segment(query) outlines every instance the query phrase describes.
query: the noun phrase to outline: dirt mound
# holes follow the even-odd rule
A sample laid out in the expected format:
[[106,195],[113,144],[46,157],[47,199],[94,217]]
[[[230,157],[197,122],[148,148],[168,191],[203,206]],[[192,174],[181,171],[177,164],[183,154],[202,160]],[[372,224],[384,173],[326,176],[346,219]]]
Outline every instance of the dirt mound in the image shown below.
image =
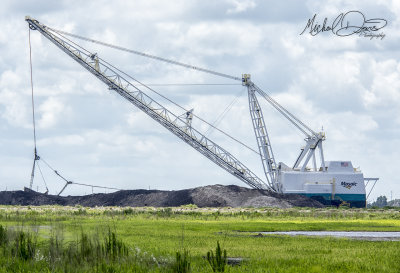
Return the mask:
[[82,196],[63,196],[47,195],[29,190],[27,191],[4,191],[0,192],[0,204],[5,205],[68,205],[70,206],[79,205],[91,207],[100,206],[128,206],[139,207],[144,206],[165,207],[169,207],[194,204],[200,207],[275,207],[283,208],[296,207],[324,207],[321,203],[303,196],[279,194],[268,191],[263,191],[232,185],[228,186],[218,185],[212,185],[197,188],[173,191],[145,190],[125,190],[107,194],[94,194]]

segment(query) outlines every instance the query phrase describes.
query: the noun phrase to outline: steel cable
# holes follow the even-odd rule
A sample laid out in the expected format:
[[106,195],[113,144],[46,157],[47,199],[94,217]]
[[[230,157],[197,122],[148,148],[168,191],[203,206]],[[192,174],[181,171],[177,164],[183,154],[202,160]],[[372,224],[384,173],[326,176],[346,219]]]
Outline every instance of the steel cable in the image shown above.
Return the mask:
[[[181,109],[186,112],[190,111],[188,110],[187,109],[158,92],[147,85],[141,82],[130,75],[111,64],[109,63],[105,60],[99,57],[98,58],[100,62],[100,59],[103,63],[111,67],[127,77],[131,79],[149,90]],[[252,148],[241,141],[233,137],[227,133],[216,127],[202,118],[193,113],[193,116],[197,118],[214,129],[231,139],[241,145],[253,152],[259,155],[259,152],[258,152]],[[91,52],[74,42],[63,35],[61,34],[65,34],[65,33],[61,31],[60,34],[57,30],[47,27],[47,29],[49,29],[58,34],[59,36],[88,53],[88,54],[92,54]],[[134,86],[137,90],[141,90],[135,86]],[[92,39],[88,39],[89,42]]]
[[83,40],[98,44],[115,49],[131,53],[145,57],[161,61],[168,63],[173,64],[187,68],[215,75],[222,77],[228,78],[233,80],[242,81],[242,79],[241,78],[226,74],[206,69],[187,64],[168,59],[149,54],[130,49],[104,42],[85,37],[78,35],[59,30],[46,26],[46,28],[55,32],[66,35]]

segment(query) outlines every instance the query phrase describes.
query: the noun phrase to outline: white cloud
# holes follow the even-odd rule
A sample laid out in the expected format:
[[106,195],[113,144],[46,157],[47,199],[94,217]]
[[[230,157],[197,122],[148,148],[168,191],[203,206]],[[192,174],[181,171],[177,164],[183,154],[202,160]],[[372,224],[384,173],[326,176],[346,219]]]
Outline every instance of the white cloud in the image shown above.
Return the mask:
[[295,59],[296,58],[297,58],[304,54],[305,50],[305,48],[299,43],[295,41],[296,39],[292,36],[290,37],[283,37],[282,40],[282,44],[285,48],[290,56]]
[[67,135],[63,136],[58,136],[51,138],[47,138],[39,140],[38,143],[39,146],[49,146],[56,145],[75,146],[81,146],[85,144],[85,143],[88,144],[83,136],[79,135]]
[[57,98],[53,97],[50,97],[44,101],[38,108],[37,111],[39,115],[38,120],[38,127],[41,128],[46,129],[55,126],[62,118],[66,118],[67,114],[67,108],[66,108],[61,100]]
[[0,82],[0,87],[1,89],[6,88],[15,88],[19,86],[21,82],[20,76],[14,71],[9,70],[5,70],[1,75]]
[[189,27],[185,39],[185,41],[190,48],[193,54],[203,54],[212,56],[226,54],[240,56],[249,54],[255,50],[258,47],[261,40],[261,34],[260,29],[251,24],[240,22],[229,22],[216,23],[214,22],[199,23]]
[[[29,121],[29,117],[31,109],[28,108],[30,104],[30,90],[24,89],[21,78],[25,74],[22,74],[20,69],[16,71],[8,70],[3,71],[0,77],[0,105],[4,106],[3,112],[0,107],[0,113],[3,118],[12,126],[20,127],[28,127],[32,125]],[[25,75],[28,76],[27,72]],[[26,80],[29,82],[29,79]]]
[[327,138],[334,141],[343,143],[344,141],[349,143],[354,140],[359,141],[368,139],[368,134],[380,128],[377,123],[371,116],[367,115],[356,114],[350,111],[338,113],[334,114],[336,115],[325,114],[323,119],[324,121],[324,127],[329,129]]
[[399,105],[400,101],[400,63],[393,59],[389,59],[379,62],[373,61],[371,67],[373,71],[374,76],[370,91],[365,94],[364,100],[367,107],[386,107],[390,105]]
[[228,0],[227,2],[234,6],[233,8],[229,8],[227,11],[227,15],[228,14],[240,13],[248,10],[249,9],[253,9],[256,7],[256,3],[252,0]]
[[28,105],[21,101],[21,96],[16,93],[11,91],[8,89],[3,89],[0,93],[0,104],[5,106],[3,112],[0,108],[2,118],[6,120],[11,126],[21,127],[25,127],[25,128],[30,126],[27,119],[30,113],[29,112]]

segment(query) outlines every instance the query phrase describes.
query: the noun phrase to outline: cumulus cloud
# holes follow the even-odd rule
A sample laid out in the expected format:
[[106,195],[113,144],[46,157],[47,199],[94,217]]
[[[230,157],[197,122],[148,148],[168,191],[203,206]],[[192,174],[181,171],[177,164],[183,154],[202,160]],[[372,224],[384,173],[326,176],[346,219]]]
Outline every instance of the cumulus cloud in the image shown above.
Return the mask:
[[371,69],[374,71],[374,75],[370,90],[365,94],[364,101],[367,107],[385,107],[395,105],[399,105],[400,101],[400,63],[394,59],[388,59],[383,61],[373,61]]
[[39,128],[43,128],[44,129],[49,128],[55,125],[60,122],[61,117],[65,118],[65,114],[66,114],[64,105],[62,101],[57,98],[51,97],[47,99],[38,107],[38,112],[40,116],[38,119],[38,124]]
[[254,1],[250,0],[228,0],[230,1],[226,1],[234,6],[233,8],[229,8],[227,11],[228,14],[236,13],[240,13],[245,11],[249,9],[252,9],[256,7],[256,3]]

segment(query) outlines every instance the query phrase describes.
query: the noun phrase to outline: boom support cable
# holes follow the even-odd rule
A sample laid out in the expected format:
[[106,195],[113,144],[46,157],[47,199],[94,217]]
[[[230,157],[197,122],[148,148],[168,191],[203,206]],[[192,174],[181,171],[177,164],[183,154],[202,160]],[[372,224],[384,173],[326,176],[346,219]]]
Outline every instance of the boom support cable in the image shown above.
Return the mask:
[[[223,119],[237,101],[242,94],[245,90],[246,89],[243,89],[239,91],[235,97],[230,103],[224,110],[224,111],[220,113],[220,114],[215,120],[212,124],[216,127]],[[213,127],[210,126],[205,132],[204,134],[205,136],[209,136],[212,132]]]
[[[258,152],[246,144],[239,140],[235,138],[229,134],[207,121],[192,112],[193,116],[195,117],[206,124],[211,128],[221,133],[229,138],[234,141],[253,152],[257,154],[259,154],[259,152]],[[144,85],[146,88],[155,93],[161,97],[165,99],[176,106],[180,108],[186,112],[190,111],[186,109],[182,106],[176,103],[165,96],[161,94],[153,89],[149,87]],[[141,83],[139,81],[133,78],[125,73],[121,71],[119,72],[123,73],[132,79],[139,83]]]
[[78,35],[59,30],[46,26],[46,28],[60,34],[68,35],[68,36],[83,40],[102,45],[108,47],[127,52],[141,56],[172,64],[199,71],[211,74],[222,77],[228,78],[233,80],[242,81],[242,78],[237,77],[223,73],[218,72],[203,68],[195,66],[164,58],[130,49],[104,42],[85,37]]
[[175,83],[157,84],[153,84],[149,83],[151,84],[144,84],[147,86],[240,86],[243,84],[239,84],[221,83]]
[[256,91],[265,99],[279,112],[284,116],[301,131],[308,137],[310,137],[309,133],[308,133],[304,130],[308,130],[312,135],[318,135],[318,134],[306,125],[295,116],[286,109],[264,91],[262,90],[258,87],[253,84]]
[[[59,30],[52,28],[46,26],[46,28],[57,33],[62,37],[61,33],[62,34],[79,39],[101,45],[118,50],[127,52],[149,58],[180,66],[191,69],[223,77],[228,78],[233,80],[242,81],[242,78],[237,77],[222,73],[210,70],[179,62],[161,57],[156,56],[119,46],[93,39],[70,33],[65,31]],[[311,129],[296,117],[288,111],[277,102],[271,97],[263,91],[257,87],[256,88],[257,92],[269,102],[282,114],[290,121],[307,136],[309,137],[309,134],[302,128],[298,124],[302,125],[306,129],[312,133],[313,135],[317,135],[317,133]],[[141,83],[143,86],[148,87],[148,84],[147,86]]]
[[[135,78],[123,71],[98,56],[97,57],[99,61],[101,61],[111,67],[125,76],[130,79],[136,82],[140,85],[146,88],[169,102],[177,107],[181,109],[185,112],[189,112],[189,110],[168,98],[147,85],[141,82]],[[248,145],[237,139],[205,120],[199,116],[193,113],[193,116],[224,135],[246,148],[255,153],[259,155],[259,152],[252,148]],[[73,44],[74,46],[78,47],[86,52],[92,56],[92,53],[80,45],[69,39],[62,34],[69,35],[62,31],[58,32],[59,31],[48,27],[46,28],[55,32],[61,37],[66,40]],[[81,36],[78,36],[88,40],[91,41],[92,39],[85,38]],[[78,35],[70,35],[74,37]],[[199,69],[199,71],[204,71],[202,70]],[[136,86],[135,88],[139,90]],[[117,47],[119,46],[114,46]]]

